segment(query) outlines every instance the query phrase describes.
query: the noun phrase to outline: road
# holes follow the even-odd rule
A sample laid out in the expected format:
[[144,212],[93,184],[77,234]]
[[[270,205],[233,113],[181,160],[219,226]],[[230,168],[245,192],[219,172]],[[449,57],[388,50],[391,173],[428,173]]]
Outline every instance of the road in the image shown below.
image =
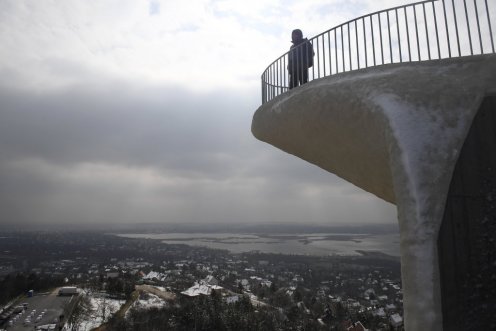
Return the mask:
[[153,294],[156,295],[161,298],[168,301],[172,301],[176,299],[176,295],[174,293],[160,290],[155,287],[148,285],[137,285],[136,284],[135,289],[139,291],[145,291]]

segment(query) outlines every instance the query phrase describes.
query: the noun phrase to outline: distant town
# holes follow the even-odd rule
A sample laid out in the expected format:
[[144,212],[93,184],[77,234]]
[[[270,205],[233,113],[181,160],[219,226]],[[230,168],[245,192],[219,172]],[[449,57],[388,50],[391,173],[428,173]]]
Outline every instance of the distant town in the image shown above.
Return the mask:
[[228,251],[178,244],[165,244],[159,240],[127,238],[99,232],[0,232],[0,329],[17,330],[260,330],[403,330],[403,310],[399,259],[379,252],[363,252],[357,256],[319,256],[272,254],[253,252],[235,254]]

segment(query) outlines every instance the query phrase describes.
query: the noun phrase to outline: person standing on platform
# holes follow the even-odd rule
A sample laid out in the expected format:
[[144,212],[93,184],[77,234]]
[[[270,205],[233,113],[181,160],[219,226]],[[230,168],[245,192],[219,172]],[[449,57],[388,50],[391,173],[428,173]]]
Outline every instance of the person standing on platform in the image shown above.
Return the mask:
[[302,85],[308,82],[308,68],[313,67],[313,59],[314,55],[313,46],[307,38],[303,38],[303,32],[299,29],[292,30],[292,42],[293,44],[290,49],[288,56],[288,64],[287,68],[289,76],[289,90],[299,85]]

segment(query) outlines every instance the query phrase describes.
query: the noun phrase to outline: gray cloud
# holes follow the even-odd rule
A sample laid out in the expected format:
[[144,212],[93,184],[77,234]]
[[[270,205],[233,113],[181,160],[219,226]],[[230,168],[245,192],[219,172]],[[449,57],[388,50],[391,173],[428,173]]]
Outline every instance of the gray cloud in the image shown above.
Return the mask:
[[214,102],[221,96],[206,96],[202,99],[188,93],[171,90],[144,91],[140,96],[122,86],[101,92],[70,91],[34,96],[27,96],[20,92],[11,93],[1,92],[2,106],[0,133],[3,152],[9,157],[27,157],[44,158],[56,163],[103,162],[148,166],[186,171],[202,171],[215,172],[220,166],[223,155],[228,156],[233,153],[243,153],[237,146],[244,135],[237,134],[242,130],[248,134],[249,128],[246,123],[241,123],[235,109],[219,109],[225,106],[220,102]]
[[0,206],[3,222],[37,223],[42,222],[197,222],[343,222],[394,221],[394,209],[388,205],[314,166],[256,140],[250,134],[251,115],[257,106],[256,92],[229,92],[213,94],[200,94],[165,86],[144,89],[136,86],[109,82],[106,88],[77,87],[56,92],[38,94],[19,90],[1,89],[0,94],[1,103],[0,118]]

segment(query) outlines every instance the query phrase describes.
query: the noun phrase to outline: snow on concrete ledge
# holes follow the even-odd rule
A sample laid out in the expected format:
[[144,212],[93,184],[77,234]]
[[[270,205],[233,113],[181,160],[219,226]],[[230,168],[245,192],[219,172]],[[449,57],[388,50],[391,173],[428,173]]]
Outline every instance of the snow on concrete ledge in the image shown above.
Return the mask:
[[407,330],[442,330],[442,321],[437,246],[437,238],[444,211],[444,206],[455,164],[473,119],[484,97],[496,93],[496,55],[486,55],[412,63],[386,65],[315,80],[280,96],[261,106],[255,113],[252,124],[252,131],[255,137],[318,166],[387,201],[397,205],[400,230],[402,273],[404,297],[405,325]]

